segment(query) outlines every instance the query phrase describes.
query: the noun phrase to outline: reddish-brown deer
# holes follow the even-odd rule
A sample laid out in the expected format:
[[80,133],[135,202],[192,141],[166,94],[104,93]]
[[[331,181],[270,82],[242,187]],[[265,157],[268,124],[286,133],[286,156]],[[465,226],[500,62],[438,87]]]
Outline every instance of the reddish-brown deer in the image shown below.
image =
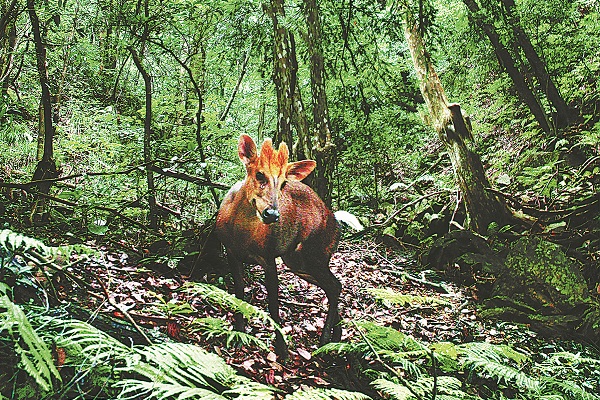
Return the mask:
[[[287,144],[281,143],[278,150],[273,149],[271,138],[265,140],[258,155],[254,140],[244,134],[239,138],[238,151],[239,157],[246,168],[246,178],[232,187],[222,202],[216,221],[217,234],[226,248],[228,259],[233,276],[236,297],[244,299],[243,263],[261,264],[265,272],[265,284],[268,295],[268,307],[272,318],[279,324],[278,276],[275,259],[280,256],[288,268],[300,277],[324,290],[329,302],[329,308],[321,336],[321,344],[341,339],[341,331],[338,304],[342,285],[329,269],[329,261],[338,243],[338,226],[334,216],[312,189],[300,182],[316,167],[315,161],[307,160],[288,163],[289,154]],[[283,337],[276,331],[275,349],[278,355],[284,358],[288,355]],[[245,321],[241,315],[235,315],[236,329],[243,330]]]

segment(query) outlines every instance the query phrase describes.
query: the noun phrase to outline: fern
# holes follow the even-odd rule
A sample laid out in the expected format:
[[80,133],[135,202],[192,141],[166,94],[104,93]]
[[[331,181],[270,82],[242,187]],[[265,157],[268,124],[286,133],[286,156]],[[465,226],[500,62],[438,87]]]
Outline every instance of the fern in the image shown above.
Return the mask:
[[[405,385],[392,380],[381,378],[373,381],[371,385],[394,399],[403,400],[416,399],[415,394],[421,399],[431,398],[434,390],[434,377],[424,377],[414,381],[407,381]],[[469,395],[461,390],[462,385],[461,381],[456,378],[448,376],[437,376],[436,399],[445,400],[450,400],[475,399],[475,397]]]
[[191,295],[196,295],[201,297],[208,302],[214,305],[232,312],[240,312],[247,320],[257,319],[263,323],[269,324],[285,338],[286,336],[279,325],[272,319],[268,313],[256,307],[251,304],[237,298],[233,295],[212,285],[194,282],[190,282],[184,286],[182,290]]
[[296,391],[284,397],[284,400],[368,400],[372,398],[360,392],[355,392],[332,388],[333,389],[315,388],[309,388]]
[[48,347],[38,335],[25,314],[19,306],[13,303],[5,293],[7,289],[6,285],[2,283],[2,295],[0,295],[0,333],[6,331],[11,338],[14,346],[14,350],[20,358],[19,365],[28,375],[32,377],[39,386],[40,390],[47,393],[52,390],[54,386],[54,382],[60,382],[61,378],[53,360],[52,355]]
[[600,399],[600,396],[594,395],[590,393],[585,390],[578,384],[574,382],[567,380],[562,380],[551,378],[542,378],[542,392],[549,392],[554,393],[558,392],[562,394],[566,394],[570,398],[584,400],[595,400]]
[[457,346],[458,352],[462,356],[460,361],[465,369],[484,374],[485,377],[491,378],[506,384],[513,384],[522,389],[532,392],[539,392],[540,388],[540,381],[532,377],[507,363],[508,360],[521,364],[527,360],[527,356],[505,345],[496,345],[485,343],[469,343]]
[[389,288],[382,289],[380,288],[368,288],[367,291],[377,299],[384,302],[384,304],[390,305],[411,306],[421,305],[444,306],[451,306],[452,304],[445,300],[427,296],[417,296],[399,293]]
[[244,377],[237,375],[236,371],[217,355],[209,353],[197,346],[179,343],[164,343],[136,349],[135,354],[126,359],[127,365],[117,369],[123,372],[133,372],[147,379],[124,379],[118,382],[117,386],[123,388],[121,398],[137,398],[142,395],[149,398],[161,399],[175,397],[180,399],[191,398],[228,399],[239,397],[257,399],[270,399],[274,396],[273,389]]
[[46,323],[56,329],[62,328],[56,339],[58,345],[64,348],[68,356],[68,361],[84,375],[92,369],[108,365],[113,366],[112,386],[121,389],[120,398],[135,398],[146,397],[151,399],[184,398],[229,399],[234,398],[263,399],[271,399],[274,394],[274,389],[241,376],[219,356],[209,353],[195,345],[178,343],[165,343],[146,346],[127,346],[103,332],[84,322],[72,320],[68,321],[47,318]]
[[428,348],[422,343],[395,329],[383,326],[367,321],[356,321],[355,324],[359,329],[363,329],[365,333],[365,338],[378,350],[383,350],[399,352],[415,352],[415,355],[420,355],[428,353]]
[[230,324],[220,319],[207,317],[208,318],[199,318],[194,320],[190,328],[191,332],[197,332],[203,334],[208,341],[213,338],[224,339],[227,347],[238,346],[255,346],[268,352],[269,348],[265,342],[254,336],[244,332],[233,330]]
[[79,244],[72,245],[48,246],[41,241],[13,231],[8,229],[4,229],[0,231],[0,246],[13,254],[21,254],[31,250],[37,250],[40,254],[51,257],[62,256],[66,259],[69,259],[72,253],[91,255],[98,255],[99,252],[87,246]]

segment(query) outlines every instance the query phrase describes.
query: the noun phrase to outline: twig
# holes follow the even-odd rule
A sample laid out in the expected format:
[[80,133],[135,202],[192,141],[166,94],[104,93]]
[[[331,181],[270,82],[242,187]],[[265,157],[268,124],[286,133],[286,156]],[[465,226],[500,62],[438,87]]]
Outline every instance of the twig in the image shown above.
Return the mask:
[[93,273],[93,275],[101,287],[109,304],[111,305],[121,312],[140,334],[142,335],[149,345],[153,345],[153,343],[138,324],[137,324],[133,318],[120,304],[116,303],[109,293],[104,283],[97,275],[98,274]]

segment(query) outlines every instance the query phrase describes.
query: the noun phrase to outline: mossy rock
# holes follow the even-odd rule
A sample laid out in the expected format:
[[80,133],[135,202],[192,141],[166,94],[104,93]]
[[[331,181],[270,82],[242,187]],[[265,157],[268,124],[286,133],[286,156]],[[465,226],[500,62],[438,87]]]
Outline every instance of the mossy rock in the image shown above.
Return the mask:
[[565,254],[558,245],[532,237],[523,237],[513,244],[505,261],[504,273],[497,280],[492,294],[498,297],[509,296],[523,304],[527,304],[540,311],[543,315],[559,314],[568,312],[589,299],[587,284],[581,272]]

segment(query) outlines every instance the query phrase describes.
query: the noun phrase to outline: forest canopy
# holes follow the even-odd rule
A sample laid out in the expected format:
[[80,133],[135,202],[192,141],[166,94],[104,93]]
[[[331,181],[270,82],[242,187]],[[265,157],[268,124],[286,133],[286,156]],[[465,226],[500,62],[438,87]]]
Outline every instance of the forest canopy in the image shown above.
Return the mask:
[[[123,397],[149,393],[156,398],[191,395],[283,397],[302,387],[298,398],[435,398],[436,394],[456,398],[597,398],[600,294],[600,3],[596,0],[324,0],[215,1],[211,0],[0,0],[0,237],[0,356],[0,398],[88,397],[85,393]],[[287,144],[291,160],[316,160],[316,169],[304,180],[337,215],[357,217],[342,227],[341,255],[333,255],[332,268],[348,292],[352,273],[384,282],[361,293],[360,300],[384,308],[409,307],[395,317],[437,307],[468,311],[453,317],[457,332],[471,312],[481,324],[514,324],[545,339],[474,342],[472,332],[441,339],[416,335],[395,319],[355,320],[352,315],[367,306],[342,298],[343,341],[317,349],[311,328],[280,327],[262,308],[233,299],[225,254],[213,232],[217,210],[230,187],[247,176],[237,153],[240,135]],[[284,383],[248,368],[252,348],[271,351],[270,333],[300,337],[303,346],[292,362],[303,383]],[[186,369],[198,368],[194,389],[147,388],[143,382],[159,379],[157,357],[173,367],[173,382],[183,383]],[[131,298],[152,308],[131,317],[112,293],[124,289],[142,293]],[[262,323],[267,332],[235,331],[228,322],[234,312]],[[96,309],[131,326],[124,329],[94,324]],[[137,324],[149,318],[164,339],[149,337]],[[563,381],[549,379],[567,364],[574,366]],[[402,293],[404,283],[435,292]],[[110,360],[119,366],[113,372],[95,367]],[[95,345],[100,354],[87,361],[83,355]],[[120,384],[104,389],[94,378]],[[130,330],[138,347],[125,347]],[[220,305],[225,314],[199,307],[206,307]],[[118,266],[114,284],[108,265]],[[350,371],[342,380],[334,366]],[[273,365],[267,355],[255,365]],[[246,271],[246,280],[256,283],[254,273]],[[288,319],[303,318],[285,310]],[[277,377],[293,373],[279,368]],[[94,379],[77,385],[89,373]]]

